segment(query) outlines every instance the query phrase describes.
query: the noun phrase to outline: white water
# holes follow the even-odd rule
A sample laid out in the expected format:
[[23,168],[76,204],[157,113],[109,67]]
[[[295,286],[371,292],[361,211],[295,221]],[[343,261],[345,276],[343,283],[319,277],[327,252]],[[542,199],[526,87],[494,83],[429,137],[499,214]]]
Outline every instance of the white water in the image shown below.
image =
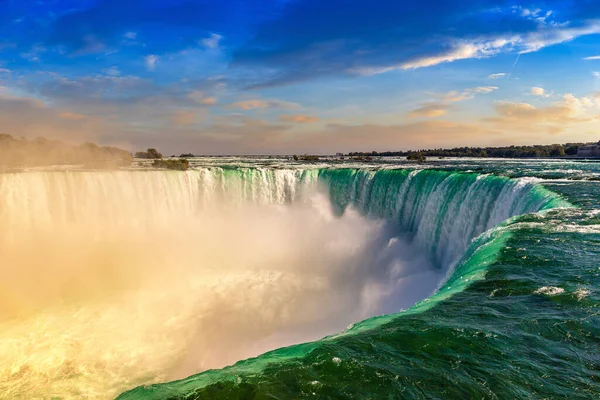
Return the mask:
[[428,256],[413,250],[408,241],[381,220],[367,219],[351,209],[337,218],[316,184],[316,175],[289,170],[265,171],[243,176],[217,171],[201,170],[184,173],[151,171],[127,172],[41,172],[0,175],[0,221],[2,225],[0,274],[0,392],[7,398],[111,398],[126,389],[141,384],[180,378],[205,369],[220,367],[280,346],[319,338],[372,315],[399,310],[432,293],[444,273],[431,267]]

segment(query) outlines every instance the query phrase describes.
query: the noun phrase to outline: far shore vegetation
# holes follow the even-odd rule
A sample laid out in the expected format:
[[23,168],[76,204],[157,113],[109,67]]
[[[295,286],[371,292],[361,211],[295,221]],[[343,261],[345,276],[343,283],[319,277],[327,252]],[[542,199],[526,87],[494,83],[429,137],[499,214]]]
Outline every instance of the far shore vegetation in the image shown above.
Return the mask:
[[[29,139],[23,138],[18,139],[8,134],[0,134],[0,168],[17,168],[63,166],[77,166],[96,169],[130,167],[134,162],[139,166],[184,171],[190,168],[189,158],[197,157],[190,153],[185,153],[165,159],[157,149],[153,148],[137,152],[133,156],[129,151],[110,146],[100,146],[93,143],[73,144],[54,139],[42,138]],[[406,157],[408,161],[425,162],[429,156],[441,159],[448,157],[501,158],[538,158],[571,157],[577,156],[578,147],[586,145],[586,143],[568,143],[564,144],[520,146],[488,147],[458,147],[450,149],[425,149],[416,151],[352,152],[347,154],[337,153],[336,158],[340,160],[357,161],[371,161],[376,157]],[[297,162],[320,162],[323,156],[305,154],[301,155],[293,155],[292,159]]]
[[424,149],[415,151],[355,152],[349,153],[348,156],[353,157],[365,157],[369,156],[386,157],[411,157],[410,159],[416,160],[415,157],[467,157],[484,158],[488,157],[493,158],[542,158],[563,157],[576,156],[578,147],[586,145],[586,143],[568,143],[564,144],[517,146],[491,147],[458,147],[450,149]]

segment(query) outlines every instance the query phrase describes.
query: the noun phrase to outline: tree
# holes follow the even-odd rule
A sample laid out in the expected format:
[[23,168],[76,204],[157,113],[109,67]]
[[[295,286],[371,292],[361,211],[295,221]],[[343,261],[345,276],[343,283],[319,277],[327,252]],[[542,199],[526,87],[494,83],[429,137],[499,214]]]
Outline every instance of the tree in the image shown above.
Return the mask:
[[148,159],[161,159],[163,158],[162,154],[157,151],[157,150],[153,148],[149,148],[146,152],[139,152],[135,153],[135,157],[137,158]]
[[563,157],[566,155],[564,147],[561,145],[553,145],[552,149],[550,151],[549,155],[553,157]]
[[413,152],[415,153],[411,153],[407,156],[407,160],[412,161],[422,162],[426,161],[426,158],[424,154],[420,152]]

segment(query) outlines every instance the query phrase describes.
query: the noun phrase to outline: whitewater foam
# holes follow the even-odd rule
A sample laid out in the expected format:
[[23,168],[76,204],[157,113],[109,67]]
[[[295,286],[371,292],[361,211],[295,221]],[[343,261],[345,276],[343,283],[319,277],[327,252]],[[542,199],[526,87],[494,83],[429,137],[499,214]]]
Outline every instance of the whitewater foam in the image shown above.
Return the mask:
[[565,291],[563,288],[551,286],[544,286],[533,292],[536,294],[541,294],[549,296],[555,296],[564,293]]

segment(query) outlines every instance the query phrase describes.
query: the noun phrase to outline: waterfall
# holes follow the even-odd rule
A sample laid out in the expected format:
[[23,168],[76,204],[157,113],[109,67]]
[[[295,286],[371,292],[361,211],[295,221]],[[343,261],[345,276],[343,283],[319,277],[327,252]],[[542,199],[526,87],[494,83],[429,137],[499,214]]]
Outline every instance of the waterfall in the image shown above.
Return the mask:
[[217,368],[275,348],[316,339],[342,330],[348,325],[376,315],[397,312],[432,294],[466,251],[473,239],[509,217],[559,206],[563,200],[534,182],[487,175],[427,170],[295,169],[212,167],[185,171],[37,172],[0,174],[0,255],[2,259],[0,289],[0,392],[10,397],[67,397],[108,398],[131,386],[180,378],[210,368]]
[[383,170],[373,171],[357,169],[322,169],[319,175],[320,180],[326,183],[332,202],[340,212],[351,204],[365,214],[377,218],[384,218],[396,223],[399,230],[413,234],[415,244],[428,253],[442,267],[447,267],[458,260],[475,237],[511,217],[555,207],[564,203],[558,196],[529,180],[510,179],[497,176],[429,170]]

